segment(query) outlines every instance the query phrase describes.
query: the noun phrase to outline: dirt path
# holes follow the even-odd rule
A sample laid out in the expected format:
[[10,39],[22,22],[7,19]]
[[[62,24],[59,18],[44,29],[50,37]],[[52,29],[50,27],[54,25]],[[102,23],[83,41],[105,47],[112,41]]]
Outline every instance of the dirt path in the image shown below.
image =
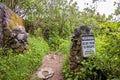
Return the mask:
[[[30,80],[64,80],[63,76],[61,70],[62,72],[62,56],[58,54],[57,55],[51,54],[47,54],[49,55],[44,56],[42,65],[40,67],[32,76]],[[38,79],[41,78],[43,79]]]

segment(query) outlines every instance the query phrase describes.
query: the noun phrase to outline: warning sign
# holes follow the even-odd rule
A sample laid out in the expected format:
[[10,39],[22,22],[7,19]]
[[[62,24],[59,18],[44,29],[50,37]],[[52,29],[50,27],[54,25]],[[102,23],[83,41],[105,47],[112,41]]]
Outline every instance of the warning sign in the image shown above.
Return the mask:
[[89,55],[90,54],[95,53],[95,40],[93,35],[82,35],[82,47],[83,57],[88,57]]

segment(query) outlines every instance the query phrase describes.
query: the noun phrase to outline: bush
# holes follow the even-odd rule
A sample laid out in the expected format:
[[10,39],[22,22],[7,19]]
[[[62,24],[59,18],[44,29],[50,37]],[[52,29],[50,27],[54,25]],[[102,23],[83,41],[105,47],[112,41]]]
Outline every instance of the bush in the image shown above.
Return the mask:
[[42,38],[38,37],[39,38],[34,37],[30,37],[30,47],[29,51],[24,54],[17,55],[13,55],[11,52],[11,55],[7,56],[5,56],[1,55],[0,58],[0,80],[28,80],[31,74],[40,66],[42,59],[42,58],[45,54],[46,53],[49,51],[49,48],[47,44]]
[[116,34],[116,32],[114,32],[100,36],[96,38],[96,54],[91,55],[86,61],[82,61],[81,63],[83,67],[81,68],[79,72],[74,73],[69,71],[69,68],[68,59],[65,60],[67,61],[63,68],[63,73],[65,77],[66,80],[119,80],[120,78],[120,58],[119,60],[120,54],[120,47],[119,49],[120,45],[119,41],[120,39],[120,34]]
[[69,54],[70,52],[70,41],[68,40],[60,39],[60,43],[59,48],[58,47],[59,52],[66,54]]

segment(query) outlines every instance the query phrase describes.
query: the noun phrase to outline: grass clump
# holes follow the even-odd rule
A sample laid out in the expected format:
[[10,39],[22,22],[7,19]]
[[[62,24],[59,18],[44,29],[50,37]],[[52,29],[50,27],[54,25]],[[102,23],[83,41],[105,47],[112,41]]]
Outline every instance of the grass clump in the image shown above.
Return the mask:
[[[12,53],[8,56],[4,56],[1,54],[0,57],[0,80],[27,80],[29,79],[31,74],[40,66],[42,59],[42,57],[46,54],[44,53],[48,53],[49,49],[49,46],[48,45],[42,38],[38,37],[30,37],[29,51],[23,54],[15,55]],[[2,49],[0,49],[0,52],[2,53]]]

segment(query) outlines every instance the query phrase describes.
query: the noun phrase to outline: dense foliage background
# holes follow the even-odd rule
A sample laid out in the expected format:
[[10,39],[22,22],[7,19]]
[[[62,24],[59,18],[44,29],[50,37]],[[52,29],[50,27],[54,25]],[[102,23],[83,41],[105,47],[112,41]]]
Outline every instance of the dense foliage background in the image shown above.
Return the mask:
[[[69,1],[67,0],[18,0],[0,0],[9,7],[19,15],[25,20],[26,30],[29,33],[30,37],[30,50],[25,54],[16,55],[11,52],[13,51],[9,51],[9,55],[6,56],[2,55],[2,49],[0,49],[0,79],[3,80],[24,80],[29,79],[30,75],[32,74],[34,70],[36,70],[39,65],[44,54],[48,52],[49,50],[62,52],[63,53],[65,62],[63,68],[63,73],[65,77],[65,80],[102,80],[102,78],[109,80],[120,80],[120,2],[116,2],[113,4],[117,7],[116,8],[115,12],[107,17],[106,16],[105,14],[101,15],[100,13],[96,12],[96,8],[95,4],[99,3],[99,0],[93,0],[93,5],[86,4],[89,5],[83,11],[79,11],[77,4],[77,3],[72,0]],[[91,26],[93,34],[95,35],[96,45],[96,54],[91,56],[87,61],[82,61],[83,68],[81,68],[81,71],[74,74],[74,76],[72,72],[69,72],[69,66],[68,64],[69,60],[70,38],[73,31],[75,27],[80,26],[80,25],[84,25]]]

